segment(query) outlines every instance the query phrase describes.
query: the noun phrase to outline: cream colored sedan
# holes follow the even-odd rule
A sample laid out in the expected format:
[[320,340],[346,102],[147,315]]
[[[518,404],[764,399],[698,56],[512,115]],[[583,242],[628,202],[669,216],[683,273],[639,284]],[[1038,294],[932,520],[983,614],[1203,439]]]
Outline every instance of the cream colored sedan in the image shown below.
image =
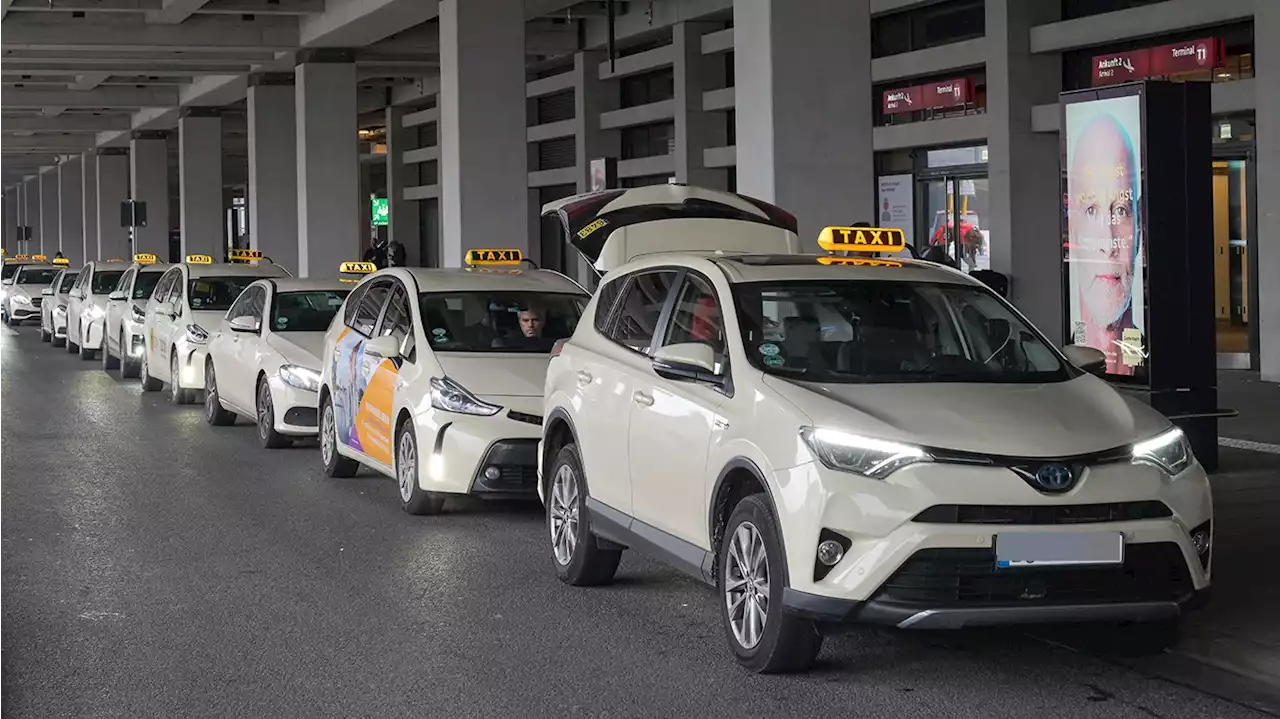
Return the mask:
[[204,368],[206,422],[211,425],[233,425],[238,414],[255,420],[259,442],[267,449],[291,445],[293,438],[317,435],[317,412],[322,348],[326,331],[353,287],[337,279],[323,280],[280,278],[259,280],[247,286],[215,328],[208,343]]
[[488,497],[534,497],[543,378],[555,340],[570,336],[588,299],[586,291],[567,277],[552,271],[514,268],[493,270],[390,268],[368,276],[351,294],[325,337],[319,399],[321,458],[328,476],[349,478],[362,465],[398,480],[402,509],[415,515],[440,512],[447,497],[466,494]]
[[[555,352],[546,376],[540,490],[547,506],[547,542],[559,579],[574,586],[609,583],[626,548],[658,557],[715,587],[728,648],[745,668],[766,673],[804,670],[817,655],[824,632],[856,622],[919,629],[1067,621],[1115,624],[1116,637],[1155,649],[1172,640],[1180,614],[1205,602],[1210,587],[1213,508],[1208,480],[1179,428],[1148,406],[1122,395],[1098,377],[1103,355],[1085,347],[1055,348],[1008,303],[970,276],[930,262],[836,255],[692,254],[641,257],[607,274],[576,333]],[[847,228],[847,236],[874,236],[871,228]]]

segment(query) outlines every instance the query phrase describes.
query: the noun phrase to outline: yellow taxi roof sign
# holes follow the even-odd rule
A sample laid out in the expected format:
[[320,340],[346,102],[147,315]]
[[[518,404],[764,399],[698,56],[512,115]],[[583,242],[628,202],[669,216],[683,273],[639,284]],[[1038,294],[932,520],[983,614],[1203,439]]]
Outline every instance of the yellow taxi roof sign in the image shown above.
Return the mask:
[[872,258],[844,257],[838,256],[822,256],[817,258],[818,263],[826,265],[844,265],[865,266],[888,267],[903,267],[903,263],[898,261]]
[[30,259],[35,262],[43,262],[47,261],[47,256],[43,254],[35,254],[37,255],[32,255]]
[[262,250],[242,249],[234,249],[229,252],[228,258],[233,261],[246,261],[262,259],[264,256]]
[[895,228],[853,227],[843,227],[831,226],[823,229],[818,238],[818,243],[821,248],[830,252],[895,252],[905,249],[906,244],[904,230]]
[[65,258],[53,258],[52,264],[56,265],[60,265],[69,266],[69,259]]
[[355,261],[351,262],[345,262],[340,265],[339,274],[369,274],[377,271],[377,267],[375,263],[363,261]]
[[14,260],[22,261],[31,259],[29,254],[18,254],[13,257]]
[[523,252],[518,249],[510,248],[508,249],[474,249],[467,252],[465,259],[466,264],[473,266],[512,265],[520,265],[523,261]]
[[185,259],[186,263],[191,264],[213,264],[213,259],[210,255],[195,254],[191,255],[187,255]]
[[140,264],[152,264],[158,261],[157,255],[151,253],[138,253],[133,256],[133,262]]

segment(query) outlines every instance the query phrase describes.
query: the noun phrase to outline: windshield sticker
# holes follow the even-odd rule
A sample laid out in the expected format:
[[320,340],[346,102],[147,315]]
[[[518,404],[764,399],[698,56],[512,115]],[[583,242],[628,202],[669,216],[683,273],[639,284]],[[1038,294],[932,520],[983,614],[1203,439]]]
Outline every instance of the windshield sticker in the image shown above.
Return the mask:
[[770,343],[763,343],[758,348],[759,352],[767,357],[772,357],[777,355],[780,353],[780,349],[776,344]]
[[447,328],[437,327],[432,329],[433,339],[434,343],[440,344],[448,342],[447,333]]
[[288,324],[288,318],[284,317],[280,317],[276,319],[276,324],[277,328],[282,330],[286,328]]
[[763,359],[764,364],[770,367],[781,367],[785,362],[783,358],[777,355],[765,355]]
[[197,297],[193,297],[191,300],[191,304],[193,308],[201,306],[203,304],[203,300]]

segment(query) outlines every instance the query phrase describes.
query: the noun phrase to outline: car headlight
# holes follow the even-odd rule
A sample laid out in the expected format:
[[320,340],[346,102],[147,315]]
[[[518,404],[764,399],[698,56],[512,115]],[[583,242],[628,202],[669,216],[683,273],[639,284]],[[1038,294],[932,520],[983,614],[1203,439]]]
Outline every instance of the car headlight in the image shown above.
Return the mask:
[[31,301],[28,297],[21,295],[14,295],[13,300],[15,303],[20,304],[30,305]]
[[431,393],[431,404],[433,408],[456,413],[483,416],[491,416],[500,411],[501,407],[484,402],[480,400],[462,386],[447,378],[440,377],[430,379]]
[[320,373],[311,369],[295,365],[282,365],[279,371],[279,376],[284,383],[299,389],[317,392],[320,386]]
[[53,315],[58,315],[65,316],[67,311],[66,305],[57,305],[53,310]]
[[209,338],[208,332],[197,324],[188,324],[186,327],[186,339],[193,344],[201,345],[206,344]]
[[799,435],[818,459],[828,468],[854,473],[874,479],[883,479],[899,469],[914,463],[932,460],[931,456],[919,447],[857,435],[833,429],[802,427]]
[[100,307],[96,305],[92,305],[87,309],[85,314],[87,319],[90,321],[95,321],[105,317],[105,311]]
[[1170,476],[1175,476],[1189,467],[1193,459],[1193,453],[1182,429],[1174,427],[1150,439],[1135,443],[1132,450],[1132,462],[1153,465]]
[[130,305],[130,313],[132,320],[138,323],[142,323],[145,322],[145,311],[134,305]]

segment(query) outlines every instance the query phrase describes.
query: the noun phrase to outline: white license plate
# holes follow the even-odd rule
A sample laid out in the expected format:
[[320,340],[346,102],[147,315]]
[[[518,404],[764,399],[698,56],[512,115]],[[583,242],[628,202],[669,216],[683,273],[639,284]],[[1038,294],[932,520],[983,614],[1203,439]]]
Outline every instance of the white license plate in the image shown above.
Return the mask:
[[1124,563],[1124,537],[1120,532],[1019,532],[995,535],[996,564],[998,568],[1085,565],[1115,565]]

